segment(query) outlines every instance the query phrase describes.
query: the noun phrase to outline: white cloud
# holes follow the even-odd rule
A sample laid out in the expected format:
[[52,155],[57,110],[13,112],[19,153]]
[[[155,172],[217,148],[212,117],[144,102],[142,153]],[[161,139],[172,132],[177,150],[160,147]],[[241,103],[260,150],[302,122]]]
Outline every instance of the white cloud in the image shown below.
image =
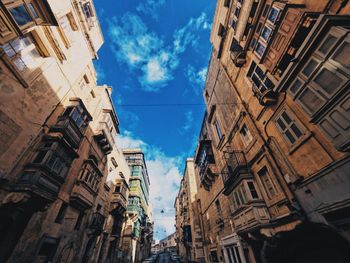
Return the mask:
[[131,132],[127,131],[116,137],[116,143],[119,148],[140,148],[144,151],[146,159],[146,163],[151,184],[150,187],[150,203],[152,203],[153,209],[153,215],[155,223],[155,239],[160,239],[174,232],[175,216],[174,204],[175,198],[178,192],[180,182],[182,176],[180,172],[180,169],[182,161],[182,157],[174,157],[168,156],[160,149],[152,145],[150,145],[140,139],[135,137]]
[[157,9],[165,4],[165,0],[147,0],[142,3],[139,4],[136,8],[136,10],[143,13],[147,15],[149,15],[153,18],[157,20],[158,19],[157,10]]
[[193,120],[194,120],[193,116],[193,112],[191,111],[187,111],[185,114],[185,118],[186,120],[183,126],[182,127],[182,131],[184,132],[188,132],[193,126]]
[[197,70],[192,66],[190,65],[188,65],[185,71],[185,75],[191,84],[194,88],[194,90],[196,93],[197,94],[202,91],[203,87],[204,86],[207,74],[207,67],[202,67],[201,69]]
[[[173,35],[173,42],[168,45],[164,44],[163,38],[148,29],[146,25],[139,16],[131,13],[126,13],[123,17],[119,18],[113,17],[109,22],[109,33],[112,43],[111,47],[114,54],[119,62],[125,64],[133,71],[139,71],[141,76],[138,79],[144,90],[149,91],[158,91],[168,83],[173,77],[174,70],[178,67],[180,60],[180,56],[190,46],[195,47],[199,38],[197,33],[201,30],[205,30],[209,29],[208,19],[205,13],[196,18],[191,18],[185,26],[175,31]],[[148,0],[147,3],[155,4],[154,0]]]

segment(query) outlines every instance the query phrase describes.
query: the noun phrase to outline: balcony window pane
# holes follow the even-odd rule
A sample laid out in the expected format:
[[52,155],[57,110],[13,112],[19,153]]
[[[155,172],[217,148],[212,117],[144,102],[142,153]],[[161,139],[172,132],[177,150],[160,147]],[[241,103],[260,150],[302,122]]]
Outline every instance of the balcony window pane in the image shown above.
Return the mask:
[[350,43],[348,42],[343,42],[336,52],[335,53],[333,57],[333,59],[341,64],[345,67],[349,69],[350,69]]
[[23,26],[32,21],[32,19],[26,9],[24,5],[22,5],[12,8],[9,10],[16,22],[19,26]]
[[303,70],[302,73],[307,77],[308,77],[313,73],[315,69],[318,64],[318,62],[316,60],[312,59],[311,58],[307,65]]
[[19,71],[23,71],[27,68],[24,62],[21,58],[16,58],[18,59],[14,59],[13,62],[16,67]]
[[47,152],[45,151],[40,151],[37,155],[33,161],[33,163],[41,163],[46,155]]
[[35,19],[39,18],[39,17],[32,3],[31,3],[27,4],[27,5],[32,15]]
[[331,72],[329,69],[325,68],[323,68],[319,74],[318,74],[314,80],[315,84],[316,83],[325,91],[330,95],[331,95],[336,91],[340,88],[339,87],[343,84],[343,79],[338,76],[335,72]]
[[308,88],[306,88],[303,92],[298,99],[307,110],[312,114],[315,112],[323,105],[324,101],[324,100],[319,97],[312,89]]
[[303,83],[302,82],[300,79],[296,79],[292,85],[291,85],[289,89],[292,94],[296,94],[301,88]]
[[249,188],[252,199],[258,199],[259,197],[256,190],[253,182],[247,182],[248,188]]
[[325,56],[327,55],[331,48],[335,43],[337,40],[337,38],[335,36],[329,35],[320,47],[319,49],[319,53],[320,52]]

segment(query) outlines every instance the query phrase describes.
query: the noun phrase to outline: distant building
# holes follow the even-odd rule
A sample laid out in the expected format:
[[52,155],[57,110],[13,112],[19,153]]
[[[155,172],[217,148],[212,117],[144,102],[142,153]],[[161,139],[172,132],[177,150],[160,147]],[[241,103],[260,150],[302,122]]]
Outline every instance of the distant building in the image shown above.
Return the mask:
[[159,250],[163,252],[177,251],[176,233],[174,233],[159,241]]
[[195,173],[194,166],[194,162],[193,158],[188,158],[186,161],[186,165],[183,178],[181,182],[179,191],[175,201],[176,220],[176,232],[177,248],[180,256],[185,259],[203,263],[204,259],[203,242],[198,202],[196,198],[197,192],[198,177]]
[[144,154],[141,149],[125,149],[122,151],[131,171],[131,175],[129,181],[130,190],[127,211],[127,221],[123,232],[122,243],[122,249],[124,252],[123,257],[123,262],[139,262],[149,256],[153,239],[153,224],[149,201],[149,190],[150,182],[144,157]]

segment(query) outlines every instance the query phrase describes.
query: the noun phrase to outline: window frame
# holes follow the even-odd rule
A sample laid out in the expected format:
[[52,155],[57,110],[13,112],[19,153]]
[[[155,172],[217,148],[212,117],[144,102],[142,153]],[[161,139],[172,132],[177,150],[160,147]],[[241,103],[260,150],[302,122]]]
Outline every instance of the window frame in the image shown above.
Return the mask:
[[215,129],[215,132],[217,133],[215,133],[218,140],[218,145],[221,142],[224,137],[224,134],[222,132],[221,126],[217,118],[213,121],[213,125]]
[[[282,136],[289,146],[293,146],[298,145],[299,142],[303,140],[303,139],[306,134],[306,130],[304,126],[301,123],[295,116],[293,113],[285,108],[283,108],[277,115],[274,119],[275,124],[278,130],[281,134]],[[296,135],[296,131],[292,128],[293,124],[300,133],[300,136]],[[286,134],[287,132],[291,135],[295,141],[293,143],[290,139]],[[285,114],[290,120],[290,123],[288,123],[284,116],[281,115]],[[282,122],[285,127],[285,128],[281,127],[281,126],[278,121],[282,121]]]
[[[278,196],[279,192],[277,187],[273,179],[272,179],[270,171],[267,166],[263,166],[257,173],[259,179],[262,185],[266,195],[270,200]],[[273,189],[274,193],[271,193],[268,186],[266,184],[264,178],[261,177],[266,176],[266,178],[269,182],[271,186],[271,189]]]
[[[239,130],[240,136],[242,141],[245,146],[246,147],[247,147],[252,143],[253,139],[253,137],[247,125],[244,123]],[[247,139],[246,141],[247,137],[243,135],[242,131],[243,131],[245,127],[248,132],[245,133],[249,136],[248,141]]]

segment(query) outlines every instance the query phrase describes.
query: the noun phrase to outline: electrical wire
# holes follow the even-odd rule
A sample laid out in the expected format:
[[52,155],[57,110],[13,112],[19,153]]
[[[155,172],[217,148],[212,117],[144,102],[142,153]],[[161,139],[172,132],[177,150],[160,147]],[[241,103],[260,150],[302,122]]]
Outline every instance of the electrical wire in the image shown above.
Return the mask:
[[[202,103],[156,103],[152,104],[117,104],[116,107],[175,107],[192,106],[206,106],[206,104]],[[232,102],[228,102],[226,103],[215,103],[215,105],[237,105],[242,103]]]

